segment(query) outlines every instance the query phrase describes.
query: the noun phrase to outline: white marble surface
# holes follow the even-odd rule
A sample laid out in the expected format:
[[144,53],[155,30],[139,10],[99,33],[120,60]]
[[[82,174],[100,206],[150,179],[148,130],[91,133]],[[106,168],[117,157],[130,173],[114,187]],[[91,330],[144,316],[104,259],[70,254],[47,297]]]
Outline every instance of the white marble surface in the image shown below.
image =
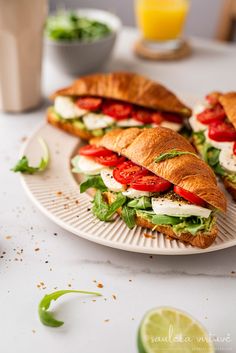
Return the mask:
[[[5,353],[45,352],[70,353],[136,352],[136,335],[138,326],[143,315],[150,308],[162,305],[173,306],[187,311],[203,323],[211,333],[223,338],[229,334],[231,342],[216,345],[221,352],[236,352],[236,317],[235,313],[236,301],[236,247],[215,253],[182,257],[149,256],[140,254],[122,252],[91,243],[61,229],[46,218],[30,203],[23,191],[18,176],[8,171],[17,159],[22,140],[30,134],[44,118],[45,104],[40,110],[20,115],[0,114],[0,152],[1,168],[0,181],[0,260],[0,352]],[[195,52],[193,57],[177,63],[151,63],[136,59],[130,50],[136,35],[133,31],[127,30],[121,36],[113,58],[106,70],[127,70],[136,71],[161,81],[177,91],[194,95],[202,95],[212,89],[231,90],[236,88],[236,48],[200,40],[193,40]],[[42,296],[56,288],[68,288],[69,283],[74,289],[99,290],[94,280],[103,283],[103,297],[94,299],[89,297],[68,296],[58,302],[56,306],[57,317],[64,319],[65,325],[58,329],[47,328],[41,325],[37,316],[37,305]],[[44,68],[44,92],[46,96],[55,89],[70,83],[71,78],[61,75],[47,62]],[[44,282],[44,286],[36,287],[40,282]],[[116,300],[111,296],[116,294]]]

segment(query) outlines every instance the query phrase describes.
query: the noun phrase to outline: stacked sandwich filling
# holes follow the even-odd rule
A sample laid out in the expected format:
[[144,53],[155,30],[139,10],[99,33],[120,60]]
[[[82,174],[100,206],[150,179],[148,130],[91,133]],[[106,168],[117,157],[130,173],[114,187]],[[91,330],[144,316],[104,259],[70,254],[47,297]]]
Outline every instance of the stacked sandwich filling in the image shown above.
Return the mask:
[[193,115],[189,120],[189,122],[193,130],[193,135],[194,143],[200,153],[204,159],[213,169],[215,173],[219,175],[236,185],[236,130],[232,123],[229,120],[222,105],[219,100],[220,94],[216,92],[207,96],[205,102],[196,106]]
[[151,127],[159,125],[170,128],[175,131],[179,131],[183,126],[183,118],[180,114],[163,112],[158,111],[146,108],[139,107],[136,105],[129,103],[112,99],[108,99],[97,97],[84,97],[74,98],[66,96],[57,96],[54,103],[54,107],[51,107],[50,112],[56,120],[63,122],[69,122],[76,128],[90,132],[94,136],[102,136],[108,131],[116,127],[124,128],[133,127]]
[[80,184],[80,191],[83,192],[90,188],[96,188],[96,194],[93,201],[92,210],[95,216],[103,221],[110,221],[117,210],[129,228],[135,227],[137,217],[149,222],[153,225],[153,229],[158,228],[158,226],[171,227],[175,234],[189,233],[196,236],[200,232],[206,235],[211,232],[212,227],[215,223],[214,213],[207,203],[195,194],[183,189],[156,175],[148,170],[120,155],[103,147],[99,147],[94,145],[87,145],[79,149],[78,155],[72,159],[73,173],[82,173],[86,175],[86,180]]

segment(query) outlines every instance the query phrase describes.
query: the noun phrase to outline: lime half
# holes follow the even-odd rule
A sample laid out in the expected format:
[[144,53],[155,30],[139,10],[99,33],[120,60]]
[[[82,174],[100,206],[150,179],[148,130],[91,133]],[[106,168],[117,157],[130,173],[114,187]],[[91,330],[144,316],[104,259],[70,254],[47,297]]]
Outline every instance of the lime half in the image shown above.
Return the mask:
[[139,353],[214,353],[214,348],[213,344],[208,334],[201,324],[185,313],[176,309],[167,307],[160,307],[152,310],[145,315],[141,323],[138,333],[138,345]]

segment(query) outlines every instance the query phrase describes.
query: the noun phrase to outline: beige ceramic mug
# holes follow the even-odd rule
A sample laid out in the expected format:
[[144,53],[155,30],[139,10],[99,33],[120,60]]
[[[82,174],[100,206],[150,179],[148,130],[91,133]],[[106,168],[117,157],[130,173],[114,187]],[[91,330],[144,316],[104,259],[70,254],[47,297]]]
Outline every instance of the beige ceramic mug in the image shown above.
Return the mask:
[[42,54],[43,32],[44,25],[47,13],[47,0],[0,0],[0,109],[5,111],[14,112],[20,112],[25,110],[32,109],[41,103],[41,70]]

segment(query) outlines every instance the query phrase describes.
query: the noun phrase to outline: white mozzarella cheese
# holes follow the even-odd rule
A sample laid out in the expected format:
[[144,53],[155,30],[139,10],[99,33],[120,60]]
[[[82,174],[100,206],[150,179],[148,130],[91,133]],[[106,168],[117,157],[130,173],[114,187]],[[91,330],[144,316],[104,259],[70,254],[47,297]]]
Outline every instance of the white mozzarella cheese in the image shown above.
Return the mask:
[[80,117],[87,113],[87,110],[81,109],[76,105],[70,97],[58,96],[55,99],[54,105],[55,111],[65,119],[71,119]]
[[167,199],[156,198],[152,198],[152,205],[153,211],[157,214],[173,216],[188,216],[186,215],[194,216],[198,216],[206,218],[208,218],[211,212],[209,209],[195,205],[191,204],[187,204],[179,203],[178,201],[174,201]]
[[148,196],[148,197],[152,195],[152,193],[151,192],[143,191],[136,190],[132,188],[128,188],[127,190],[123,192],[123,195],[128,197],[131,198],[138,198],[144,196]]
[[143,123],[138,121],[138,120],[131,118],[127,119],[123,119],[119,121],[117,121],[117,126],[122,127],[132,127],[145,125]]
[[90,175],[95,175],[100,173],[105,167],[102,165],[96,162],[91,158],[84,156],[80,156],[80,157],[78,161],[78,168],[84,173]]
[[121,183],[117,182],[113,176],[113,170],[109,168],[106,168],[101,171],[101,176],[104,183],[107,187],[110,190],[116,192],[121,192],[125,190],[124,186]]
[[222,149],[219,156],[219,162],[222,167],[227,170],[231,172],[236,172],[236,157],[233,153],[233,149],[231,148],[224,148],[226,149]]
[[207,129],[207,125],[205,125],[198,121],[195,115],[194,115],[189,118],[189,123],[193,131],[196,132],[203,131]]
[[162,121],[160,125],[160,126],[171,129],[172,130],[177,132],[178,131],[182,128],[183,125],[178,123],[166,121]]
[[115,119],[106,115],[101,114],[89,113],[85,115],[84,114],[83,121],[87,129],[90,130],[106,128],[115,123]]
[[209,138],[208,134],[208,130],[206,130],[204,134],[205,134],[206,141],[214,147],[218,149],[225,150],[231,150],[232,152],[233,146],[233,142],[219,142],[214,140],[210,138]]

